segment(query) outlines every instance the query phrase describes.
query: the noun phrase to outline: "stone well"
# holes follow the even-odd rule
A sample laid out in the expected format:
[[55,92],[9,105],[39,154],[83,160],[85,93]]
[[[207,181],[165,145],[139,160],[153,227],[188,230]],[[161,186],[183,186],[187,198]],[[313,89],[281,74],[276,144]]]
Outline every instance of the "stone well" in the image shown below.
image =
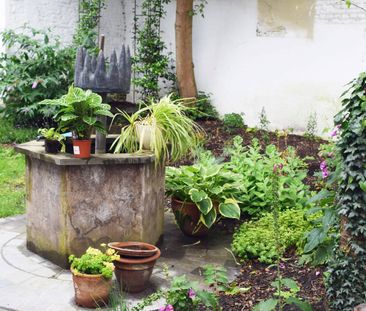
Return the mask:
[[106,243],[112,241],[142,241],[155,244],[159,241],[163,233],[164,211],[164,167],[155,167],[154,156],[150,153],[138,155],[126,154],[102,154],[94,155],[89,159],[76,159],[70,154],[60,153],[56,155],[46,154],[44,150],[43,142],[34,141],[16,146],[16,150],[26,155],[26,198],[27,220],[27,247],[32,251],[63,267],[67,267],[69,254],[81,255],[88,246],[99,247],[101,243]]

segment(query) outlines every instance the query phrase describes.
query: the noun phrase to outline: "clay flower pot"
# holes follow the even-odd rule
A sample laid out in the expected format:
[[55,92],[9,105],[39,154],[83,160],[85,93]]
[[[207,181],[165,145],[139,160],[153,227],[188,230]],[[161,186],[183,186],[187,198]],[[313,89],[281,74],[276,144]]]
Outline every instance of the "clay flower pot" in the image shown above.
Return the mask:
[[123,291],[133,293],[137,293],[145,290],[147,286],[157,259],[160,257],[161,253],[158,248],[154,256],[146,257],[125,257],[121,256],[119,260],[114,261],[115,269],[114,273],[118,282],[120,286]]
[[57,154],[61,149],[61,143],[57,140],[52,140],[46,139],[45,142],[45,152],[48,153]]
[[156,254],[158,250],[159,249],[155,246],[147,243],[139,242],[112,242],[108,244],[108,247],[113,249],[117,251],[118,255],[122,256],[123,257],[150,257]]
[[90,158],[91,150],[91,140],[78,140],[74,139],[73,142],[73,153],[75,158]]
[[82,274],[77,272],[71,268],[71,270],[73,277],[73,281],[75,293],[75,303],[80,306],[90,308],[95,308],[102,307],[108,304],[108,300],[109,296],[112,286],[112,280],[106,280],[101,274],[97,275]]
[[189,236],[196,237],[201,237],[207,235],[209,230],[206,226],[199,222],[200,217],[201,213],[197,207],[194,202],[185,202],[181,201],[174,197],[171,197],[171,206],[175,216],[176,221],[178,225],[183,233]]

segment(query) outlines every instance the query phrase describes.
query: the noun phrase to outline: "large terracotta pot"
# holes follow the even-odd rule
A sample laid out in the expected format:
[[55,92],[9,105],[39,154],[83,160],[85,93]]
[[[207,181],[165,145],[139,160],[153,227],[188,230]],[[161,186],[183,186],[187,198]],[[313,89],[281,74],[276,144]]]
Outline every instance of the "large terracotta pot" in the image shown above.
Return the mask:
[[73,277],[73,281],[75,293],[75,303],[80,306],[90,308],[95,308],[102,307],[107,305],[109,296],[112,286],[112,280],[107,280],[101,275],[93,275],[77,273],[71,268],[71,270]]
[[185,202],[181,201],[174,197],[171,197],[171,206],[175,216],[178,225],[184,234],[195,237],[201,237],[207,234],[209,230],[206,226],[199,222],[200,217],[201,213],[194,202]]
[[91,150],[91,140],[78,140],[74,139],[73,142],[73,153],[75,158],[90,158]]
[[146,257],[122,257],[118,260],[114,261],[115,269],[115,275],[118,282],[120,286],[125,292],[136,293],[140,292],[146,289],[147,286],[157,259],[160,257],[161,253],[158,248],[154,256]]
[[110,242],[112,243],[108,243],[108,247],[114,249],[117,253],[119,255],[123,257],[150,257],[156,254],[158,250],[158,248],[154,245],[142,242]]

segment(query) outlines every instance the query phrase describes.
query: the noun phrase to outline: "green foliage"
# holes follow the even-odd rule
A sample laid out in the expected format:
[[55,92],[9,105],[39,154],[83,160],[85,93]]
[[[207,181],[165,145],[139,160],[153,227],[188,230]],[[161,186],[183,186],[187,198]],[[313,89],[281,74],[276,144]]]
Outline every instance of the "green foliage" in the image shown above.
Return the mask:
[[199,138],[203,136],[203,132],[201,128],[190,119],[185,113],[189,109],[183,104],[183,100],[178,99],[173,101],[169,95],[164,97],[158,102],[151,102],[151,105],[142,108],[130,116],[126,113],[120,111],[120,114],[127,120],[129,124],[123,127],[119,136],[112,145],[112,149],[115,145],[115,153],[121,152],[122,150],[126,150],[131,153],[140,151],[144,148],[154,152],[156,159],[156,163],[165,162],[165,160],[177,161],[189,153],[189,151],[195,149],[199,142]]
[[342,218],[341,235],[344,235],[342,245],[337,247],[333,260],[329,263],[329,276],[327,282],[327,293],[331,309],[337,311],[351,311],[357,305],[366,301],[366,249],[365,245],[366,235],[366,196],[361,186],[366,181],[365,170],[366,148],[366,91],[366,73],[362,73],[351,82],[348,90],[342,94],[342,110],[335,116],[335,124],[340,127],[340,137],[337,144],[342,163],[340,174],[340,180],[337,195],[337,212]]
[[24,179],[25,165],[24,156],[16,153],[13,149],[0,146],[0,218],[14,215],[24,213],[25,207],[25,188]]
[[270,120],[269,122],[265,108],[263,106],[259,116],[259,129],[263,131],[264,131],[264,133],[263,138],[266,144],[268,144],[270,140],[269,133],[268,135],[269,130]]
[[[175,197],[182,201],[194,202],[201,213],[200,222],[209,228],[216,222],[217,216],[222,217],[240,219],[240,209],[238,203],[234,198],[240,192],[242,181],[240,175],[231,172],[225,168],[225,165],[217,162],[210,152],[204,152],[199,155],[198,163],[190,166],[167,167],[166,172],[166,193]],[[218,208],[213,207],[218,203]]]
[[[276,239],[273,227],[273,216],[271,212],[256,220],[252,220],[245,223],[240,226],[239,230],[234,233],[232,248],[233,252],[240,258],[245,259],[258,258],[260,262],[271,263],[277,258]],[[306,212],[302,209],[289,209],[279,213],[278,219],[279,223],[280,240],[281,248],[279,256],[282,256],[283,252],[291,247],[295,247],[299,253],[302,253],[304,242],[303,235],[312,228],[311,224],[305,217]]]
[[88,274],[93,275],[97,275],[101,274],[105,279],[111,279],[113,275],[114,267],[113,261],[119,259],[119,255],[116,255],[116,251],[112,249],[108,249],[103,253],[101,250],[89,247],[83,255],[79,259],[73,255],[69,255],[69,261],[71,264],[71,269],[73,269],[75,273]]
[[259,215],[265,211],[269,211],[272,206],[273,196],[271,190],[271,177],[273,170],[274,164],[284,164],[283,173],[279,178],[279,201],[281,209],[290,208],[304,208],[308,199],[309,191],[308,186],[302,183],[307,174],[306,165],[304,161],[297,156],[294,148],[288,147],[284,152],[280,153],[274,145],[267,146],[263,154],[258,140],[254,139],[251,146],[245,147],[242,146],[243,139],[238,136],[233,139],[233,146],[229,147],[226,151],[230,156],[230,161],[225,165],[228,170],[242,176],[242,191],[238,193],[235,197],[240,203],[241,211],[253,215]]
[[103,104],[101,96],[89,90],[85,91],[76,87],[70,86],[68,93],[60,98],[52,100],[45,100],[40,103],[42,105],[57,107],[57,112],[54,118],[59,123],[59,127],[62,132],[68,131],[72,131],[74,138],[81,139],[89,139],[92,131],[94,128],[103,133],[107,133],[101,121],[96,120],[98,116],[106,116],[113,117],[113,115],[110,111],[110,106],[107,104]]
[[324,178],[320,173],[318,178],[322,178],[320,184],[322,188],[317,194],[310,199],[308,203],[314,206],[307,213],[308,216],[313,215],[315,217],[312,223],[314,227],[311,231],[305,234],[306,242],[304,249],[304,254],[301,259],[301,263],[310,263],[314,265],[325,264],[333,257],[333,251],[338,237],[338,233],[335,228],[339,221],[339,218],[336,211],[336,191],[339,182],[340,164],[340,156],[337,151],[334,143],[330,143],[320,146],[320,156],[327,165],[327,169],[329,173],[328,177]]
[[194,103],[194,105],[193,109],[189,110],[186,114],[191,118],[196,121],[199,120],[216,120],[220,117],[216,109],[211,103],[211,101],[210,94],[206,94],[203,92],[199,92],[197,98],[197,99]]
[[18,126],[14,126],[13,122],[11,119],[3,117],[0,116],[0,144],[23,143],[28,141],[33,140],[37,137],[37,129],[35,128],[22,128]]
[[231,132],[236,129],[242,128],[245,126],[242,114],[235,113],[231,113],[229,114],[225,114],[223,120],[223,125],[225,130],[229,132]]
[[97,28],[99,24],[100,20],[100,13],[101,9],[105,7],[105,0],[81,0],[79,3],[79,20],[76,32],[73,39],[74,45],[79,46],[83,46],[91,51],[97,52],[98,50],[97,41],[98,43],[98,35]]
[[73,78],[73,67],[75,52],[71,47],[62,47],[58,38],[51,35],[49,31],[36,30],[32,28],[26,27],[22,30],[27,34],[18,33],[13,30],[7,30],[1,33],[2,40],[2,44],[9,52],[0,54],[0,96],[6,106],[4,114],[6,118],[14,120],[16,125],[29,126],[40,126],[48,123],[55,110],[51,107],[41,106],[37,103],[46,98],[57,98],[66,91]]
[[307,124],[306,133],[305,131],[304,136],[310,139],[312,139],[316,138],[317,128],[318,130],[317,119],[317,115],[314,111],[314,113],[310,114]]
[[55,128],[51,128],[47,129],[48,128],[42,128],[44,129],[39,129],[38,132],[41,135],[46,139],[49,140],[55,140],[60,142],[64,140],[65,140],[65,136],[64,136],[58,132]]
[[[162,18],[166,15],[164,5],[170,2],[170,0],[142,0],[140,19],[136,19],[135,23],[138,28],[135,35],[137,46],[136,51],[132,59],[132,66],[135,76],[131,82],[137,87],[143,101],[148,102],[151,100],[158,100],[160,87],[158,82],[175,82],[175,75],[171,71],[169,67],[170,60],[168,56],[163,54],[166,47],[161,37],[160,22]],[[140,22],[142,27],[138,27]]]

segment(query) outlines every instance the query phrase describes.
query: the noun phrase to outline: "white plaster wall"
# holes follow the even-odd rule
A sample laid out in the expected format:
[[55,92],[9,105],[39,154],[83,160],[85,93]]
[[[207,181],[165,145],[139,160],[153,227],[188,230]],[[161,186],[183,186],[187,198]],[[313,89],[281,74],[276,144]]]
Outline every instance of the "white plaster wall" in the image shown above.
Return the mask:
[[[6,17],[5,10],[5,1],[0,0],[0,32],[4,30],[5,26],[5,15]],[[4,50],[1,44],[1,40],[0,42],[0,53],[4,51]]]
[[[366,57],[366,14],[355,8],[349,10],[339,0],[317,0],[309,12],[313,18],[311,36],[298,35],[289,28],[284,36],[257,36],[257,0],[209,0],[205,10],[205,18],[194,16],[194,62],[198,89],[212,94],[213,102],[221,114],[233,112],[244,112],[246,121],[251,126],[258,125],[258,115],[264,106],[272,128],[292,128],[304,131],[310,114],[317,112],[320,130],[332,126],[332,117],[339,108],[339,96],[343,90],[343,85],[365,69]],[[26,22],[35,27],[51,27],[66,43],[71,41],[78,15],[78,0],[59,0],[55,1],[37,0],[5,0],[7,4],[6,11],[6,26],[12,28],[20,26]],[[109,54],[113,48],[119,49],[122,43],[132,44],[133,0],[107,0],[107,7],[102,13],[100,32],[106,34],[106,52]],[[168,7],[167,17],[162,24],[163,35],[170,51],[174,52],[175,0]],[[366,0],[359,0],[358,3],[366,7]]]

